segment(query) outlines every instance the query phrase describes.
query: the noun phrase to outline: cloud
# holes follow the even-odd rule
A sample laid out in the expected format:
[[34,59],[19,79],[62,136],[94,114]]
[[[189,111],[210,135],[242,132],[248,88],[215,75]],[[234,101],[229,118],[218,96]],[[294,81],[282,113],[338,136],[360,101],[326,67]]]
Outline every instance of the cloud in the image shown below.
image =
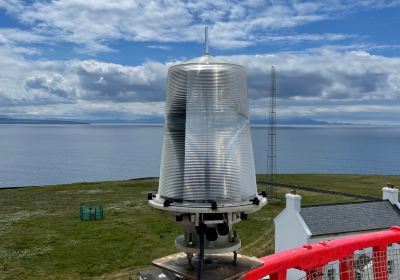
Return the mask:
[[342,40],[355,37],[357,36],[346,34],[330,33],[326,33],[324,34],[302,34],[284,35],[280,35],[266,36],[262,38],[258,38],[258,41],[269,42],[291,42],[295,43],[309,41],[327,41],[325,42]]
[[399,123],[400,117],[400,111],[396,111],[400,102],[400,76],[397,70],[400,66],[400,58],[389,58],[381,56],[375,56],[365,52],[349,51],[343,52],[321,49],[317,51],[298,53],[279,53],[274,55],[232,56],[228,58],[247,67],[249,90],[251,101],[251,111],[253,118],[267,118],[267,99],[270,83],[270,65],[275,65],[277,69],[278,105],[278,115],[294,117],[299,116],[307,116],[323,120],[342,121],[354,119],[358,122],[374,123],[374,116],[382,122],[384,118],[387,123]]
[[46,74],[43,74],[30,77],[25,81],[25,88],[28,92],[30,91],[34,92],[38,91],[38,93],[43,92],[47,93],[55,98],[68,99],[73,99],[77,97],[77,93],[73,87],[68,86],[67,82],[63,76],[59,74],[54,74],[50,75],[50,74],[44,75]]
[[[139,66],[124,66],[117,64],[100,62],[95,60],[86,60],[82,61],[74,60],[65,62],[57,61],[53,63],[38,62],[35,66],[40,69],[39,74],[29,75],[26,79],[24,85],[27,93],[45,96],[49,97],[49,102],[56,100],[76,101],[83,100],[122,102],[159,101],[164,100],[167,65],[155,62],[147,62]],[[53,72],[56,69],[57,73]]]
[[268,84],[266,80],[269,75],[269,68],[265,65],[276,65],[278,73],[279,96],[283,99],[309,99],[314,98],[323,100],[342,99],[353,100],[398,98],[400,79],[396,69],[400,62],[399,58],[389,58],[371,55],[365,52],[357,52],[351,51],[343,52],[321,49],[317,51],[301,53],[281,53],[274,55],[234,56],[229,58],[247,67],[249,76],[249,88],[254,97],[261,97],[266,95]]
[[27,31],[16,28],[0,28],[0,44],[6,44],[27,43],[42,43],[46,41],[47,37],[42,35]]
[[[252,118],[265,118],[267,114],[267,99],[270,82],[270,66],[275,64],[277,71],[279,116],[306,116],[318,119],[348,121],[371,122],[374,117],[381,122],[398,123],[400,119],[400,111],[396,111],[400,102],[400,58],[372,55],[364,51],[341,51],[324,48],[305,52],[285,52],[262,55],[242,55],[223,57],[223,59],[246,66],[248,75],[248,84]],[[149,61],[137,66],[128,66],[94,60],[71,60],[67,61],[47,60],[30,60],[18,53],[14,53],[5,47],[0,48],[0,68],[3,69],[0,78],[0,115],[37,115],[80,118],[87,117],[105,118],[110,117],[130,119],[146,116],[162,116],[164,107],[167,69],[172,64]]]
[[6,115],[20,117],[56,117],[79,118],[110,118],[133,119],[145,116],[163,116],[163,106],[165,98],[165,89],[167,65],[156,62],[147,62],[138,66],[127,66],[93,60],[71,60],[65,61],[40,59],[40,60],[29,59],[14,48],[7,46],[0,46],[0,66],[2,70],[0,76],[0,115]]
[[121,102],[128,101],[159,101],[164,99],[163,91],[165,87],[167,67],[163,64],[155,62],[147,62],[142,65],[134,67],[129,67],[116,64],[106,63],[90,60],[91,61],[75,62],[70,66],[75,70],[79,78],[79,84],[85,93],[80,97],[86,99],[109,100]]
[[322,3],[314,2],[280,1],[248,1],[213,1],[209,0],[199,1],[162,1],[132,0],[110,1],[105,0],[91,1],[39,1],[29,2],[0,0],[0,7],[6,10],[8,14],[16,18],[23,24],[31,27],[31,37],[21,31],[17,31],[20,40],[42,40],[43,35],[59,42],[68,42],[78,45],[81,51],[93,53],[111,51],[113,42],[120,40],[140,42],[201,42],[203,37],[203,26],[210,25],[211,46],[222,49],[239,48],[269,42],[284,41],[291,42],[324,40],[329,41],[338,41],[348,39],[355,35],[343,34],[305,34],[293,35],[291,29],[315,22],[334,19],[342,15],[364,9],[379,9],[386,8],[400,4],[398,1],[381,1],[377,0],[359,1],[347,1],[329,0]]

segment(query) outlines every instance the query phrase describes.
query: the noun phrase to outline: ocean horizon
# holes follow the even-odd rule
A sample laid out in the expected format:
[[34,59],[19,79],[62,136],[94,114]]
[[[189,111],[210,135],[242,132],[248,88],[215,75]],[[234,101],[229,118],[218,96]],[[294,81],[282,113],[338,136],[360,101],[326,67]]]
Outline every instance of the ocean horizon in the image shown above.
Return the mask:
[[[0,130],[0,188],[11,187],[52,185],[81,182],[134,179],[159,176],[163,131],[162,125],[158,124],[22,124],[12,125],[2,124]],[[397,142],[400,138],[400,126],[377,125],[278,125],[277,130],[277,165],[278,173],[317,173],[400,175],[400,146]],[[267,125],[252,125],[252,138],[257,174],[266,173]]]

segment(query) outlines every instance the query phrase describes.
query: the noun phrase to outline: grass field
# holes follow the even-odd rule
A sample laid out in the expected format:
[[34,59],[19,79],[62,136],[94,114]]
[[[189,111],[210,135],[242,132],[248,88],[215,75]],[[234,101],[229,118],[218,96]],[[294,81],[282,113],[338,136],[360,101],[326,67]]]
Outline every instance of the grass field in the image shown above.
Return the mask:
[[[0,190],[0,279],[136,279],[135,272],[150,266],[153,259],[175,252],[174,240],[181,230],[171,217],[147,206],[146,192],[156,191],[158,182],[154,180],[130,180],[109,182],[85,183],[35,188]],[[366,194],[381,197],[381,186],[388,182],[400,185],[400,176],[332,175],[301,175],[279,175],[279,182],[311,186],[341,191]],[[248,220],[238,224],[237,229],[242,239],[241,253],[249,255],[262,256],[273,252],[274,237],[273,218],[285,207],[282,199],[270,203],[260,211],[251,215]],[[81,222],[79,218],[79,206],[83,204],[101,204],[105,209],[105,219],[101,221]],[[310,204],[355,201],[347,197],[299,191],[303,198],[303,204]],[[288,190],[279,188],[278,194],[281,198]]]

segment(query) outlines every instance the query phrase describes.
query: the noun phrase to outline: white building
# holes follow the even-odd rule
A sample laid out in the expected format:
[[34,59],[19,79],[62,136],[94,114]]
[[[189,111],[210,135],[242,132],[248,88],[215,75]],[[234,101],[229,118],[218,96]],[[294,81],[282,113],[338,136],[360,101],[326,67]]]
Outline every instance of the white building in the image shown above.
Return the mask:
[[[400,205],[398,199],[399,190],[391,186],[383,187],[383,199],[376,201],[357,202],[301,206],[301,196],[293,192],[286,194],[286,208],[274,219],[275,227],[275,252],[278,252],[325,240],[330,240],[351,235],[385,229],[387,229],[394,225],[400,225]],[[288,274],[287,280],[296,280],[305,276],[304,272],[292,269]]]

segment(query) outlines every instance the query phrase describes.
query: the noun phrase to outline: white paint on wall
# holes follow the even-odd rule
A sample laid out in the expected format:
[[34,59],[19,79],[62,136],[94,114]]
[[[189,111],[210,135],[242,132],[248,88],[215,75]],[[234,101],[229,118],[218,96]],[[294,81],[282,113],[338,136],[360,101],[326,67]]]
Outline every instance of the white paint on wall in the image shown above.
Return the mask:
[[[294,193],[288,193],[286,196],[286,208],[274,219],[275,227],[275,253],[309,244],[316,243],[322,241],[327,241],[359,234],[362,232],[355,232],[324,236],[319,236],[313,237],[312,234],[300,214],[301,210],[301,196]],[[399,190],[395,188],[386,187],[382,189],[382,198],[389,201],[400,209],[400,204],[398,200]],[[288,270],[287,280],[297,280],[305,276],[304,272],[294,269]],[[393,248],[399,249],[400,246],[396,244]],[[339,271],[338,265],[336,265],[335,270]]]

